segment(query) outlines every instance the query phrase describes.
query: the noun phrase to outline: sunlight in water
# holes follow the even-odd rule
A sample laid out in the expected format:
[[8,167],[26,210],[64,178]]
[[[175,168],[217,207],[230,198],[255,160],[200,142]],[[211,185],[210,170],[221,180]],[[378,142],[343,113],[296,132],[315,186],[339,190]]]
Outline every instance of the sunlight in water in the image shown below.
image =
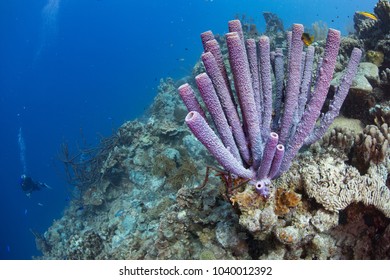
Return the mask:
[[43,7],[42,12],[41,42],[37,52],[37,57],[39,57],[43,51],[47,48],[51,46],[56,42],[58,30],[58,16],[60,4],[61,0],[48,0],[47,4]]

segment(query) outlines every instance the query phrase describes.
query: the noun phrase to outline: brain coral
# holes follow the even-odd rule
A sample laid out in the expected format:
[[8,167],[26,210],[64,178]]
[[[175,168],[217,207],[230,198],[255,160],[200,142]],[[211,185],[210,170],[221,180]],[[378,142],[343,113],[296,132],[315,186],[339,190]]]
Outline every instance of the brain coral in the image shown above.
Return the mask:
[[[390,217],[390,191],[386,185],[387,169],[384,164],[370,166],[366,175],[360,175],[359,171],[354,167],[346,164],[340,159],[329,156],[322,155],[321,160],[309,159],[303,163],[300,169],[301,174],[305,174],[303,178],[305,190],[309,197],[313,198],[326,209],[333,212],[337,212],[345,208],[352,203],[362,202],[366,205],[374,205],[377,209],[381,211],[388,217]],[[313,160],[317,163],[313,165]]]

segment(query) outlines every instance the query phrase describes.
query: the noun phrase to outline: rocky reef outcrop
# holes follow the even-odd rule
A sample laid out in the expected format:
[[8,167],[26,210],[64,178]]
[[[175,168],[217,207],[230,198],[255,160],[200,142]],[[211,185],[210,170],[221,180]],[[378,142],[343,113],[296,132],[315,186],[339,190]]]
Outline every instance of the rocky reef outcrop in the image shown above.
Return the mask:
[[[43,254],[42,259],[277,259],[390,259],[390,150],[388,146],[390,139],[390,34],[390,10],[388,1],[380,0],[374,10],[380,20],[376,22],[355,15],[355,34],[342,40],[337,69],[342,69],[353,47],[364,47],[366,55],[352,86],[340,116],[321,140],[309,147],[304,147],[290,169],[273,183],[269,197],[265,198],[259,195],[252,186],[231,176],[219,168],[216,162],[190,132],[183,122],[187,111],[176,90],[183,81],[175,81],[169,78],[160,81],[157,95],[147,114],[140,119],[127,122],[97,148],[99,159],[84,165],[84,172],[96,179],[84,184],[78,180],[74,181],[78,190],[61,218],[55,221],[43,235],[36,233],[37,245]],[[274,15],[266,14],[277,30],[282,35],[283,27]],[[336,73],[329,99],[336,89],[341,73]],[[193,74],[199,73],[203,67],[199,62],[194,68]],[[316,53],[321,53],[323,43],[315,43]],[[276,42],[281,45],[285,44],[280,34]],[[193,83],[192,77],[187,77],[184,82]]]

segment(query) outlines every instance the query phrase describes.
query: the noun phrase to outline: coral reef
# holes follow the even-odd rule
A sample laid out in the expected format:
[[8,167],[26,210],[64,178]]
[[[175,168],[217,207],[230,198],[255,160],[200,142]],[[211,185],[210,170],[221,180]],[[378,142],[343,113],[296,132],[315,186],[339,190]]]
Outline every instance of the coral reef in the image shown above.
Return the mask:
[[348,154],[350,150],[354,143],[355,135],[354,137],[355,132],[345,127],[334,127],[327,133],[324,136],[319,143],[320,145],[327,146],[327,147],[332,146],[337,148],[337,150],[343,150],[345,154],[346,153]]
[[[205,165],[216,165],[201,144],[194,139],[184,125],[175,121],[175,108],[183,106],[175,94],[160,90],[151,108],[156,108],[146,122],[137,121],[127,122],[118,130],[128,142],[121,144],[108,153],[101,170],[102,174],[121,174],[119,184],[114,176],[104,176],[101,183],[93,186],[85,192],[101,198],[100,203],[91,203],[80,206],[80,201],[72,201],[62,218],[54,222],[44,235],[37,238],[45,259],[335,259],[390,258],[389,249],[384,245],[389,238],[389,204],[386,198],[388,190],[385,184],[387,171],[384,161],[378,165],[371,161],[367,174],[361,175],[354,167],[347,164],[348,152],[346,147],[353,146],[350,142],[353,135],[344,129],[334,128],[337,134],[342,133],[345,145],[330,145],[307,151],[298,157],[289,171],[276,181],[270,199],[261,199],[253,188],[244,183],[226,193],[225,185],[217,177],[210,175],[206,184],[202,184]],[[193,178],[176,185],[168,180],[188,160],[192,161],[194,172]],[[175,134],[179,139],[166,139],[165,118],[158,117],[165,114],[169,115],[170,122],[175,123],[179,132]],[[170,109],[155,105],[168,96],[172,99]],[[350,199],[349,193],[354,193],[352,200],[340,200],[340,190]],[[170,80],[162,82],[171,86],[167,91],[174,91],[175,84]],[[358,239],[369,241],[375,233],[377,240],[363,243]],[[352,189],[343,189],[345,180],[352,181],[347,185]],[[330,200],[321,200],[323,193]],[[369,214],[363,214],[367,209],[371,209]],[[337,154],[345,154],[340,158],[336,158]],[[192,149],[183,148],[185,144]],[[359,216],[359,225],[355,223]],[[176,146],[169,141],[176,141]]]
[[275,207],[274,211],[277,216],[282,216],[289,213],[291,207],[292,208],[293,208],[297,206],[301,199],[299,195],[292,191],[286,190],[280,187],[276,189],[275,198]]
[[[121,141],[115,141],[116,145],[106,155],[105,159],[100,166],[101,181],[83,190],[81,199],[73,200],[62,218],[54,223],[43,236],[35,234],[45,259],[204,259],[212,258],[219,259],[249,258],[246,233],[236,226],[238,222],[238,216],[221,194],[218,180],[210,177],[209,184],[216,187],[196,188],[203,179],[204,174],[200,175],[208,161],[213,162],[200,145],[189,139],[189,132],[182,123],[177,122],[177,113],[182,105],[176,93],[177,86],[170,78],[161,82],[159,93],[150,109],[152,113],[145,122],[138,120],[124,123],[112,137],[120,135]],[[188,144],[191,150],[183,147]]]
[[283,22],[276,14],[269,12],[263,12],[263,16],[266,23],[266,29],[264,33],[264,35],[268,36],[270,38],[271,46],[272,49],[284,47],[286,47],[286,35],[284,27]]
[[390,122],[390,101],[384,101],[384,102],[376,104],[375,106],[370,109],[370,115],[372,119],[372,122],[380,126],[381,125],[385,123],[389,124]]
[[[353,81],[351,86],[350,91],[345,101],[344,107],[349,109],[343,111],[344,115],[351,118],[365,119],[369,119],[369,111],[371,107],[375,105],[376,100],[374,91],[374,87],[377,87],[379,84],[379,72],[378,68],[375,64],[367,62],[362,62],[359,66],[357,73]],[[342,73],[337,73],[332,81],[332,85],[337,84],[341,78]]]
[[370,166],[372,161],[375,165],[383,162],[387,159],[390,149],[389,150],[390,132],[387,123],[385,123],[380,127],[373,125],[369,125],[365,128],[361,134],[356,137],[354,147],[352,152],[353,152],[352,164],[357,167],[361,174],[365,174]]
[[[377,20],[370,19],[358,12],[355,13],[354,20],[356,33],[347,38],[343,41],[348,42],[365,50],[365,62],[360,65],[358,72],[352,84],[350,93],[346,99],[342,113],[346,116],[360,119],[365,125],[379,122],[379,126],[384,122],[380,119],[384,111],[386,111],[386,104],[390,97],[389,91],[390,87],[389,76],[390,58],[390,30],[389,26],[390,16],[390,5],[388,0],[379,0],[374,9]],[[343,51],[343,42],[342,43],[341,52]],[[336,74],[335,81],[338,79]],[[375,122],[372,118],[376,118]]]
[[372,63],[379,67],[381,66],[384,60],[384,55],[381,51],[377,51],[369,50],[368,52],[367,50],[366,57],[367,61]]
[[324,207],[328,211],[337,211],[345,209],[349,204],[361,202],[367,205],[373,205],[384,213],[388,217],[390,217],[390,206],[388,202],[390,198],[390,190],[386,187],[387,171],[386,165],[374,165],[368,169],[365,175],[360,175],[359,171],[352,166],[346,165],[342,160],[321,154],[321,162],[317,161],[317,165],[310,164],[309,158],[306,162],[308,164],[302,164],[300,171],[306,176],[302,178],[305,190],[309,197],[313,198]]
[[374,9],[374,11],[378,19],[379,20],[373,20],[366,17],[356,12],[354,16],[355,29],[358,37],[361,41],[363,45],[367,52],[372,51],[379,52],[383,54],[384,60],[382,64],[384,68],[390,68],[390,46],[388,42],[390,37],[390,6],[389,1],[385,0],[379,0]]
[[263,12],[263,16],[265,20],[266,24],[266,29],[265,33],[266,35],[270,34],[283,33],[285,32],[283,23],[281,19],[275,14],[270,12]]
[[259,36],[260,34],[260,32],[258,30],[253,18],[247,18],[246,15],[241,15],[243,16],[236,15],[235,18],[241,21],[243,30],[246,35],[246,36],[251,37]]
[[[341,110],[344,116],[336,118],[330,128],[318,142],[304,146],[291,163],[290,168],[274,179],[267,196],[261,196],[249,181],[218,169],[218,163],[194,136],[183,121],[188,111],[177,92],[179,86],[186,82],[194,89],[195,77],[207,68],[200,62],[194,67],[193,76],[176,81],[170,78],[161,80],[156,97],[147,114],[140,119],[126,122],[111,136],[102,140],[100,145],[92,149],[85,148],[73,155],[65,144],[63,148],[63,157],[69,181],[77,190],[61,218],[54,221],[43,235],[33,231],[37,246],[43,255],[40,259],[227,259],[390,259],[390,152],[388,147],[390,118],[389,26],[390,16],[389,2],[380,0],[374,10],[380,21],[373,22],[355,15],[356,34],[342,39],[331,90],[324,93],[326,100],[318,122],[326,120],[326,113],[331,111],[347,59],[354,47],[363,47],[365,51],[364,61]],[[313,68],[321,64],[319,57],[324,54],[324,42],[316,42]],[[215,40],[221,45],[222,63],[227,64],[226,37],[214,35]],[[250,21],[244,27],[244,38],[250,38],[255,30]],[[286,34],[279,28],[281,48],[287,47]],[[232,73],[229,66],[225,75],[232,80]],[[274,89],[283,84],[272,79]],[[199,100],[199,92],[195,89],[192,94]],[[205,112],[205,106],[201,104],[198,112]],[[217,125],[210,122],[211,129],[216,129]],[[276,113],[276,106],[270,114],[274,117]],[[275,21],[275,28],[281,25]],[[274,52],[274,58],[281,54]],[[310,78],[316,81],[316,74]]]

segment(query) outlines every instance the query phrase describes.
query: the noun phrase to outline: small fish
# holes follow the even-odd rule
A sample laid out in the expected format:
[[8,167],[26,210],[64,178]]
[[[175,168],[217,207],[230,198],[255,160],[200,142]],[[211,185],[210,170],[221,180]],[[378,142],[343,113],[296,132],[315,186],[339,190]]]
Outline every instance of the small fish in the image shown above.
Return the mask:
[[9,253],[11,251],[10,246],[11,245],[7,245],[6,248],[7,252]]
[[301,38],[303,42],[306,45],[304,46],[308,46],[311,45],[314,41],[314,36],[312,36],[308,33],[303,33]]
[[373,14],[368,12],[356,12],[359,14],[367,18],[371,19],[375,21],[379,20],[378,19],[376,16],[376,15]]
[[25,215],[27,215],[28,211],[29,210],[25,209],[24,214]]
[[37,205],[43,207],[44,205],[42,203],[38,202]]

